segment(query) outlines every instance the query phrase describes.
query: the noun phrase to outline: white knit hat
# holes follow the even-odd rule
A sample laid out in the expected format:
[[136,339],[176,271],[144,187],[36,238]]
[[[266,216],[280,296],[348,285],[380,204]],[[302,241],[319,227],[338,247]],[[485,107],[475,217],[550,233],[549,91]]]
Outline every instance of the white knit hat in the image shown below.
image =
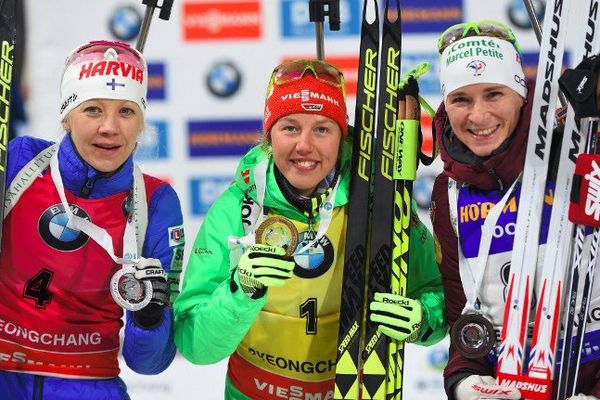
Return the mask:
[[525,78],[521,63],[521,56],[512,44],[505,40],[494,37],[482,36],[471,36],[460,39],[446,48],[441,55],[440,64],[440,81],[444,102],[448,95],[455,90],[468,85],[479,83],[492,83],[505,85],[526,99],[527,91]]
[[126,43],[115,41],[93,41],[85,45],[79,47],[67,58],[62,78],[60,96],[60,119],[64,120],[70,111],[86,100],[95,99],[110,99],[127,100],[137,103],[143,116],[146,108],[147,83],[148,75],[146,62],[141,54]]

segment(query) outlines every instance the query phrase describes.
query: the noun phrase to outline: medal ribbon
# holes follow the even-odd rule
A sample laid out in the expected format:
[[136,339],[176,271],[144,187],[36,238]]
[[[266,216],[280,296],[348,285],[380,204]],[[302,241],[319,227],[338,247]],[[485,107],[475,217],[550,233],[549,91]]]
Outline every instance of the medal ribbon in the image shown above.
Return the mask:
[[462,313],[463,315],[471,312],[480,313],[479,296],[483,282],[484,273],[488,263],[488,259],[494,230],[497,222],[508,200],[516,185],[520,180],[520,175],[507,191],[499,202],[495,204],[488,214],[482,227],[481,237],[478,251],[478,255],[475,261],[475,271],[463,253],[460,245],[460,241],[458,225],[458,206],[459,184],[449,177],[448,192],[450,217],[458,239],[459,267],[461,278],[467,302]]

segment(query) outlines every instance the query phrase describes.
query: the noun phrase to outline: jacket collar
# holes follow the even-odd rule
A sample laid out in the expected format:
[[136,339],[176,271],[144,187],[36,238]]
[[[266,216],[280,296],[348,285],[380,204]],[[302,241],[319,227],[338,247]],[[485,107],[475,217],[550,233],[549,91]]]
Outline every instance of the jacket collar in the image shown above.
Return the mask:
[[75,147],[70,133],[67,133],[61,141],[58,152],[59,160],[59,166],[63,183],[66,189],[77,196],[81,196],[86,183],[93,186],[88,198],[100,198],[127,191],[131,188],[133,179],[133,157],[131,154],[123,165],[119,168],[117,172],[109,176],[96,170],[82,159]]

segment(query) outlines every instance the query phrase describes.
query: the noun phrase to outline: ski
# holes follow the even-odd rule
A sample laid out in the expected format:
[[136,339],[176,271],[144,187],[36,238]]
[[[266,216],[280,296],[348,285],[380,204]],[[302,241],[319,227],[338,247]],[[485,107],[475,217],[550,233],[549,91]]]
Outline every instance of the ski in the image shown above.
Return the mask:
[[[563,289],[568,281],[564,282],[566,275],[572,241],[574,224],[567,219],[571,189],[574,178],[576,160],[586,142],[590,143],[587,131],[581,133],[575,122],[573,109],[568,107],[554,191],[548,237],[542,266],[539,295],[528,367],[528,375],[550,383],[554,381],[557,341],[560,331],[560,318],[563,300]],[[592,27],[592,35],[582,32],[584,36],[579,43],[585,43],[580,49],[576,49],[575,60],[579,61],[583,56],[584,47],[589,50],[592,46],[593,30],[595,23],[593,10],[597,8],[597,1],[588,1],[590,13],[584,8]],[[581,252],[574,252],[572,283],[579,282],[579,265],[581,261]],[[576,247],[579,248],[579,241],[583,246],[584,232],[578,229]],[[563,341],[563,356],[570,353],[570,341]],[[567,324],[565,328],[569,338],[572,325]],[[565,353],[564,345],[568,346]],[[590,150],[589,144],[586,151]]]
[[[0,40],[1,45],[0,66],[0,85],[2,89],[0,92],[0,197],[4,200],[6,176],[7,154],[10,117],[10,111],[11,89],[13,64],[16,42],[16,18],[17,0],[0,0]],[[0,211],[0,239],[1,241],[4,215],[4,206]]]
[[[597,118],[586,118],[579,121],[587,141],[585,152],[578,157],[571,197],[572,202],[569,211],[569,219],[578,224],[577,226],[573,254],[573,260],[567,281],[568,289],[565,295],[567,301],[564,316],[564,330],[562,347],[560,355],[560,367],[557,385],[557,398],[562,399],[575,394],[575,388],[581,357],[593,282],[600,234],[597,218],[589,220],[578,218],[578,204],[580,199],[585,199],[587,204],[589,198],[593,200],[595,191],[593,185],[587,188],[591,193],[585,192],[579,193],[586,175],[591,184],[594,179],[595,173],[591,163],[587,164],[588,160],[594,160],[593,154],[598,154],[599,150],[597,140]],[[595,29],[598,23],[598,0],[587,0],[588,7],[582,9],[586,12],[587,21],[586,28],[582,33],[583,37],[579,43],[584,44],[578,49],[576,63],[597,53],[600,43],[598,36]],[[584,249],[585,229],[588,224],[596,227],[593,231],[587,271],[579,306],[577,304],[580,283],[580,271]],[[567,127],[576,125],[575,111],[570,106],[567,115]],[[577,91],[583,91],[587,78],[578,83]],[[578,321],[574,344],[573,342],[573,331],[576,316]],[[583,215],[588,216],[589,210],[585,206]]]
[[[416,177],[418,146],[418,119],[420,106],[418,97],[407,96],[403,88],[411,76],[417,80],[419,76],[428,71],[429,65],[421,66],[408,72],[399,86],[399,96],[398,119],[396,127],[396,138],[394,164],[394,201],[393,212],[391,293],[407,296],[407,280],[408,276],[411,220],[412,186]],[[398,400],[402,399],[404,356],[404,342],[397,342],[395,352],[389,361],[395,363],[395,383],[393,387],[388,387],[388,399]],[[394,350],[393,346],[390,351]]]
[[[353,152],[351,167],[350,192],[342,289],[334,396],[336,400],[359,399],[362,342],[361,337],[363,330],[366,266],[368,246],[368,235],[370,227],[370,192],[376,116],[379,51],[379,21],[377,0],[365,0],[363,7],[357,92],[354,125]],[[372,21],[367,20],[369,15],[373,16]]]
[[[381,55],[374,163],[373,180],[372,217],[372,226],[370,239],[369,268],[366,305],[370,304],[376,292],[389,292],[391,287],[391,270],[394,188],[393,169],[394,165],[396,124],[398,108],[398,92],[400,80],[400,56],[401,34],[399,1],[396,0],[396,9],[390,7],[390,0],[385,3],[381,44]],[[396,371],[395,357],[397,344],[377,330],[377,324],[370,322],[370,313],[367,309],[367,316],[365,326],[365,344],[362,356],[363,364],[363,399],[385,399],[388,394],[392,395],[395,387]]]
[[[538,352],[535,357],[546,357],[542,367],[535,365],[530,374],[525,371],[525,367],[528,363],[526,348],[528,336],[529,318],[537,265],[541,223],[548,169],[548,163],[558,92],[558,79],[562,64],[569,2],[553,0],[546,8],[535,92],[532,108],[532,118],[529,133],[525,163],[521,183],[521,188],[508,286],[499,353],[497,377],[499,384],[518,387],[525,399],[550,399],[552,369],[544,369],[553,353]],[[556,324],[560,296],[552,296],[561,291],[559,279],[552,279],[552,267],[541,272],[548,278],[539,292],[540,296],[539,301],[551,306],[552,312],[544,311],[552,316]],[[536,350],[542,344],[538,341],[547,339],[534,337]],[[536,334],[549,334],[533,327]],[[538,310],[536,317],[541,320],[542,312]],[[569,147],[560,149],[563,153]]]

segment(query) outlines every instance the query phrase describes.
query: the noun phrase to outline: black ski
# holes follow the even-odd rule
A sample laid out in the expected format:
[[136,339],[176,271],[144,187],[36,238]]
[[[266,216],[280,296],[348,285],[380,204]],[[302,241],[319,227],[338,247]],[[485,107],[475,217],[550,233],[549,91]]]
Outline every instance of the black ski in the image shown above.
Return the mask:
[[[368,235],[370,223],[370,196],[371,170],[375,128],[375,114],[377,102],[377,87],[379,52],[379,29],[378,6],[376,0],[366,0],[363,6],[358,83],[354,124],[353,153],[351,169],[350,193],[341,302],[334,399],[338,400],[359,399],[361,351],[361,334],[363,330],[365,276],[368,244]],[[367,16],[370,11],[374,21],[369,22]]]
[[[17,0],[0,0],[0,39],[1,43],[0,64],[0,172],[0,198],[4,198],[6,177],[6,170],[10,112],[11,89],[13,64],[16,41],[16,12]],[[4,207],[1,207],[0,213],[0,241],[1,239],[4,215]]]
[[[372,221],[370,244],[369,272],[366,305],[373,301],[375,292],[390,292],[391,282],[392,234],[394,227],[394,168],[396,137],[396,126],[398,107],[398,92],[400,80],[400,60],[401,30],[399,1],[396,0],[396,9],[390,8],[390,0],[386,0],[381,46],[381,59],[373,178]],[[390,343],[389,338],[377,331],[377,324],[370,322],[368,310],[365,326],[365,344],[362,356],[363,364],[363,399],[386,399],[388,392],[388,387],[392,394],[395,388],[396,370],[396,343]]]

